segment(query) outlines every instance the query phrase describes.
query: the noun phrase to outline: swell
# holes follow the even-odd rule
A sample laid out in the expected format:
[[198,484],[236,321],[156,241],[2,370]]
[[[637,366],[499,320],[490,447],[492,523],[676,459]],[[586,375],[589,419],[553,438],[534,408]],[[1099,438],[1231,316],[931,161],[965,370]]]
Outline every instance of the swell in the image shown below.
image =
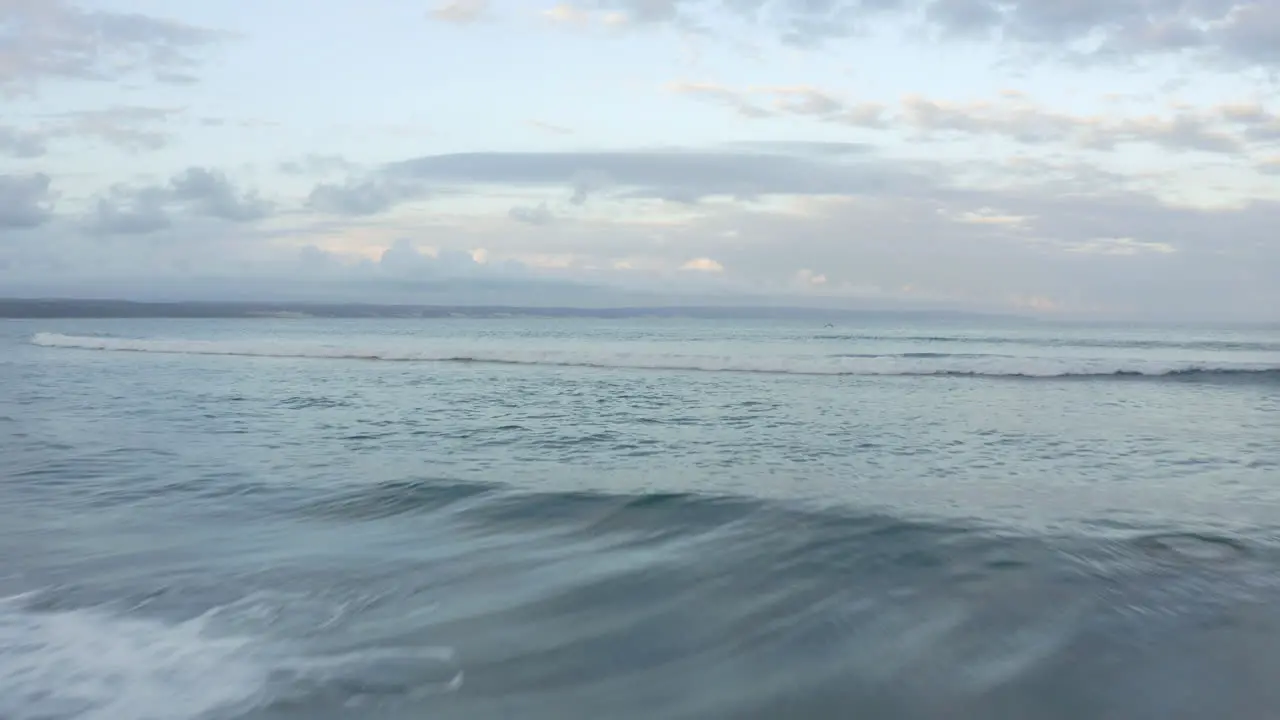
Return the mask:
[[802,504],[744,496],[695,493],[613,493],[594,491],[515,491],[500,483],[428,478],[376,482],[332,492],[295,507],[303,517],[339,523],[432,517],[492,534],[524,535],[535,530],[555,530],[584,539],[623,537],[636,542],[720,534],[726,546],[743,542],[775,551],[796,542],[794,560],[803,564],[837,562],[841,558],[896,549],[901,552],[892,562],[928,566],[949,562],[947,554],[962,547],[990,550],[982,564],[1006,570],[1027,563],[1002,551],[1015,544],[1060,552],[1098,568],[1121,555],[1158,562],[1222,563],[1274,555],[1271,544],[1189,528],[1156,530],[1110,524],[1104,540],[1092,535],[1025,536],[986,523],[910,516],[846,506],[810,507]]
[[[1029,536],[959,522],[918,519],[857,509],[811,509],[751,498],[688,494],[514,493],[487,485],[425,480],[352,489],[312,509],[335,523],[382,514],[381,522],[406,522],[415,535],[450,539],[448,556],[429,561],[434,582],[464,584],[473,601],[435,615],[432,639],[463,648],[468,675],[489,690],[476,704],[447,717],[498,717],[503,702],[530,717],[572,717],[566,707],[604,717],[740,718],[843,717],[851,706],[870,718],[931,718],[955,716],[1005,718],[1176,717],[1146,708],[1148,678],[1176,676],[1186,663],[1172,651],[1190,634],[1228,618],[1241,604],[1274,602],[1276,576],[1271,547],[1230,536],[1136,529],[1125,537]],[[1037,712],[993,712],[988,699],[1011,699]],[[1076,713],[1046,713],[1055,701],[1085,703]],[[1217,657],[1201,690],[1225,680]],[[1118,656],[1124,674],[1093,656]],[[1149,658],[1144,649],[1162,640],[1168,643]]]
[[415,348],[364,348],[272,341],[159,340],[37,333],[30,341],[37,346],[123,352],[275,358],[564,367],[821,376],[915,376],[1037,378],[1131,378],[1280,380],[1280,365],[1254,363],[1035,357],[965,353],[928,353],[800,355],[726,355],[565,350],[491,349],[463,352],[447,349]]
[[933,343],[957,343],[983,345],[1025,345],[1029,346],[1133,349],[1164,349],[1251,352],[1280,352],[1280,342],[1271,342],[1220,340],[1167,340],[1128,338],[1109,338],[1105,339],[1083,338],[1056,338],[1021,336],[977,335],[902,335],[843,333],[816,334],[813,339],[826,340]]

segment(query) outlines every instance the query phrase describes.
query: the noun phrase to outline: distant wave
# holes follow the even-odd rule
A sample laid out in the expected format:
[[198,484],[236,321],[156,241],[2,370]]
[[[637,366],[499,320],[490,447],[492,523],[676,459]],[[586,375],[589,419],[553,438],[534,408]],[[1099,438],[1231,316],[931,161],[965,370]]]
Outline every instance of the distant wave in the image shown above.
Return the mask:
[[812,336],[818,340],[826,340],[928,343],[955,343],[1001,345],[1018,345],[1052,347],[1207,350],[1213,351],[1280,352],[1280,342],[1221,340],[1161,340],[1157,339],[1113,337],[1107,338],[1081,338],[1077,337],[1057,338],[1009,335],[902,335],[847,333],[826,333]]
[[400,362],[515,365],[834,376],[973,376],[1043,378],[1160,377],[1171,378],[1240,377],[1280,380],[1280,364],[1179,362],[1163,360],[1137,360],[928,353],[909,353],[878,355],[757,355],[728,355],[577,350],[538,350],[518,348],[476,348],[464,351],[453,348],[338,346],[271,340],[224,341],[145,339],[37,333],[30,342],[38,346],[125,352],[277,358],[343,359]]

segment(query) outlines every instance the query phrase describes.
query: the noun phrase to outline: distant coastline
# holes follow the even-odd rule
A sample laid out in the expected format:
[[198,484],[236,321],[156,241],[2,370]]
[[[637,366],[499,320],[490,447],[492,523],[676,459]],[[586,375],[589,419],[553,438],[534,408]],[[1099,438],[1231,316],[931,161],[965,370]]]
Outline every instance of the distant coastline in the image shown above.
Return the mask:
[[0,298],[0,318],[13,319],[205,318],[210,319],[261,318],[504,318],[508,317],[619,318],[792,319],[837,320],[872,316],[920,319],[1022,319],[1017,316],[930,310],[863,310],[824,308],[751,306],[542,307],[536,306],[416,305],[338,303],[223,301],[160,302],[107,299],[25,298]]

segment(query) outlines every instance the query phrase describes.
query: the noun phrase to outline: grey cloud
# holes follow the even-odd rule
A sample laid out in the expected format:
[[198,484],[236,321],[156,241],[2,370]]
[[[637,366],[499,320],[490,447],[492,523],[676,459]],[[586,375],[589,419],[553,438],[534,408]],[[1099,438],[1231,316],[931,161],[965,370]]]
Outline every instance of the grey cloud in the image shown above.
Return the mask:
[[497,184],[533,187],[567,185],[574,190],[573,202],[583,202],[589,194],[608,184],[633,197],[650,197],[685,202],[716,195],[750,198],[774,194],[885,194],[905,187],[918,188],[934,183],[927,171],[875,162],[838,162],[809,157],[743,152],[675,150],[619,152],[513,153],[469,153],[427,156],[390,165],[383,170],[391,177],[411,178],[444,185]]
[[332,155],[311,154],[302,158],[281,163],[279,167],[281,172],[291,175],[321,176],[333,173],[346,172],[357,169],[358,165],[340,156]]
[[16,159],[28,159],[42,156],[47,152],[46,139],[42,134],[12,128],[0,127],[0,153]]
[[1261,65],[1280,66],[1280,5],[1272,1],[1261,1],[1241,5],[1229,16],[1230,20],[1221,27],[1211,32],[1210,37],[1225,51],[1241,59]]
[[0,228],[19,229],[33,228],[44,224],[51,217],[51,178],[43,173],[29,175],[0,175]]
[[[1171,204],[1125,187],[1106,173],[1078,165],[1050,166],[1042,159],[1007,165],[1004,190],[916,183],[883,195],[789,198],[784,206],[713,205],[685,222],[663,223],[658,239],[652,222],[587,217],[557,226],[555,232],[519,223],[479,222],[465,225],[426,216],[414,219],[426,243],[447,249],[436,258],[419,250],[413,239],[402,240],[378,261],[358,263],[313,249],[300,253],[295,244],[343,224],[326,218],[309,227],[272,229],[178,222],[185,207],[164,193],[148,195],[122,190],[116,223],[142,226],[163,212],[173,226],[149,236],[111,240],[60,235],[56,221],[22,236],[31,240],[0,245],[12,268],[0,283],[63,277],[127,273],[140,288],[166,281],[180,293],[192,268],[234,276],[272,271],[280,289],[303,287],[317,276],[344,285],[343,298],[367,299],[391,288],[415,298],[440,277],[491,278],[499,262],[479,263],[463,248],[484,248],[492,259],[535,253],[573,258],[575,278],[650,289],[690,258],[708,257],[729,269],[720,276],[742,292],[793,284],[800,269],[828,280],[817,292],[873,291],[904,299],[926,295],[951,308],[1010,309],[1011,298],[1032,298],[1072,309],[1181,319],[1275,317],[1280,295],[1273,276],[1280,259],[1274,228],[1280,221],[1280,203],[1259,201],[1239,208],[1209,210]],[[530,170],[528,157],[515,159],[530,184],[556,186],[545,171]],[[514,303],[541,301],[544,290],[530,285]],[[801,156],[805,168],[845,167],[839,164]],[[611,273],[581,268],[606,268],[634,259],[632,268]],[[462,285],[439,286],[439,296],[455,298]],[[674,169],[645,170],[651,183]],[[696,276],[683,280],[704,287],[713,279]],[[557,297],[565,304],[584,302],[583,295]],[[796,158],[780,149],[770,157],[790,162]],[[49,269],[61,264],[68,268],[62,276]]]
[[236,222],[249,222],[267,217],[271,210],[271,204],[251,192],[239,193],[223,173],[199,167],[192,167],[175,177],[168,188],[168,195],[172,200],[186,205],[198,215]]
[[551,224],[554,220],[554,216],[548,208],[546,203],[541,203],[540,205],[528,207],[524,206],[518,206],[510,209],[508,215],[510,219],[519,222],[539,226]]
[[824,141],[745,141],[732,144],[738,147],[764,152],[774,152],[791,155],[826,157],[836,157],[865,154],[873,150],[874,146],[863,143]]
[[140,235],[153,233],[171,227],[172,221],[167,206],[169,198],[164,189],[156,187],[133,189],[123,186],[117,186],[110,189],[105,196],[97,200],[87,222],[88,229],[93,233],[107,235]]
[[223,172],[193,166],[175,176],[167,184],[139,187],[115,186],[96,202],[88,220],[88,228],[93,232],[103,234],[148,234],[172,227],[174,214],[215,219],[236,223],[249,223],[269,216],[273,206],[255,193],[238,191]]
[[571,180],[572,193],[569,199],[570,203],[577,206],[584,205],[592,195],[609,189],[613,184],[612,179],[604,172],[597,170],[585,170],[576,172]]
[[642,23],[661,22],[668,22],[676,19],[679,13],[677,0],[627,0],[624,5],[628,12],[631,20]]
[[0,25],[9,26],[6,41],[0,44],[0,91],[11,94],[36,91],[43,82],[50,79],[67,79],[97,81],[114,80],[123,75],[144,72],[163,83],[190,82],[198,62],[198,51],[226,38],[224,34],[172,21],[139,14],[85,9],[67,0],[0,0]]
[[[1237,64],[1280,65],[1280,5],[1272,0],[597,0],[598,6],[625,10],[637,21],[686,23],[688,18],[725,8],[752,22],[769,27],[786,43],[809,45],[862,33],[870,23],[885,17],[920,18],[941,37],[953,39],[996,39],[1008,45],[1040,48],[1062,57],[1100,61],[1122,61],[1145,55],[1199,51]],[[1071,50],[1071,44],[1087,41],[1092,49],[1085,51]]]
[[927,16],[934,26],[945,34],[1000,38],[1004,42],[1053,47],[1068,56],[1067,45],[1081,41],[1094,41],[1095,49],[1073,54],[1080,59],[1121,60],[1148,54],[1171,54],[1191,50],[1207,51],[1220,58],[1247,64],[1274,64],[1280,60],[1280,6],[1269,0],[1080,0],[1052,2],[1040,0],[934,0],[927,4]]
[[429,191],[422,183],[412,178],[400,177],[373,177],[359,180],[348,180],[343,183],[322,183],[314,187],[307,198],[307,206],[314,210],[335,215],[366,216],[378,214],[405,202],[425,197]]

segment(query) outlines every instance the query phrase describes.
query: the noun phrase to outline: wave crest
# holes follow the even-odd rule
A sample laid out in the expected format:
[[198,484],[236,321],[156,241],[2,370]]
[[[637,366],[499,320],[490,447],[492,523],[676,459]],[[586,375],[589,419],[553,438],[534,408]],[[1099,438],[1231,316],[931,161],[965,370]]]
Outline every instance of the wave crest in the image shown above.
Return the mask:
[[37,346],[125,352],[277,358],[366,360],[371,361],[494,364],[568,367],[835,376],[963,376],[1042,378],[1162,377],[1166,378],[1243,377],[1280,379],[1280,365],[1238,362],[1202,362],[1134,359],[1045,357],[976,354],[908,353],[873,355],[738,355],[578,349],[566,350],[542,350],[522,348],[480,348],[339,346],[291,341],[266,340],[220,341],[179,339],[150,339],[68,335],[44,332],[33,335],[31,342]]

